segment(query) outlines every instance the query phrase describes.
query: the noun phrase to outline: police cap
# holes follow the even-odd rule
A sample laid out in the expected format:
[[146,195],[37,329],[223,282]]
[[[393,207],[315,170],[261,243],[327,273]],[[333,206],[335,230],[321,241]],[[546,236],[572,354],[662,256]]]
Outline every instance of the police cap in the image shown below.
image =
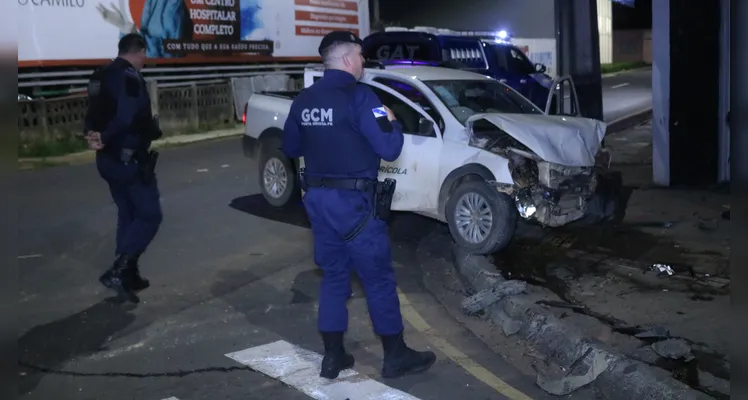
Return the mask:
[[362,40],[352,32],[348,31],[332,31],[324,36],[319,46],[318,50],[321,55],[325,49],[331,45],[336,42],[345,43],[349,43],[361,45],[364,44]]

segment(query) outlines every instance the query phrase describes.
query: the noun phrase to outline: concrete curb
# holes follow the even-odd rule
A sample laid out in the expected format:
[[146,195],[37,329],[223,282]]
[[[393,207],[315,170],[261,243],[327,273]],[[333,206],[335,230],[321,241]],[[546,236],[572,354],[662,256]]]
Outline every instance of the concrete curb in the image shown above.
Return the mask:
[[[245,132],[243,127],[229,129],[212,131],[204,133],[196,134],[172,135],[153,142],[151,147],[154,149],[178,145],[242,135]],[[87,163],[93,161],[95,157],[95,152],[90,150],[54,157],[18,158],[18,169],[32,169],[36,166],[43,165],[63,165]]]
[[650,70],[653,68],[650,66],[646,66],[644,67],[629,69],[624,70],[615,72],[607,73],[601,75],[602,78],[606,78],[615,76],[626,73],[640,71],[646,70]]
[[[606,399],[623,400],[659,400],[663,399],[678,400],[706,400],[714,398],[692,389],[685,384],[675,379],[666,371],[630,358],[610,348],[602,342],[583,336],[581,330],[558,318],[544,308],[520,296],[506,296],[484,310],[486,315],[494,324],[505,329],[507,324],[514,326],[511,330],[522,339],[530,343],[548,359],[569,370],[591,355],[605,359],[608,366],[591,383]],[[478,292],[495,286],[505,280],[485,256],[470,255],[454,245],[452,253],[454,266],[466,287]]]
[[652,108],[648,108],[631,114],[607,123],[606,135],[608,135],[620,132],[640,124],[652,118],[653,112]]

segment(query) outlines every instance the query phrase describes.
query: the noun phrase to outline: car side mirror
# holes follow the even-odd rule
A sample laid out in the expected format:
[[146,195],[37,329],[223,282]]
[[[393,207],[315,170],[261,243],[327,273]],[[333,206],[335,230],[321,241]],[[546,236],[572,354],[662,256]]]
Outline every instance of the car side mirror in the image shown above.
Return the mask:
[[536,63],[535,66],[536,72],[543,73],[544,73],[547,71],[547,67],[543,64],[539,63]]
[[424,135],[429,135],[434,133],[434,124],[432,121],[422,117],[420,118],[419,119],[419,124],[418,128],[419,134]]

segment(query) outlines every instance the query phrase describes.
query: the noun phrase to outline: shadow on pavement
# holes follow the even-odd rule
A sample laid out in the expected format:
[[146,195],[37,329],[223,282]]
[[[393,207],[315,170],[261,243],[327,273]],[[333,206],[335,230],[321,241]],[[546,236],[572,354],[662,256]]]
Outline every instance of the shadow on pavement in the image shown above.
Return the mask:
[[[319,289],[322,271],[311,263],[309,268],[288,279],[270,277],[264,280],[258,277],[250,270],[225,271],[219,275],[214,283],[212,292],[235,311],[242,313],[250,324],[284,340],[320,354],[325,353],[317,328],[317,305],[319,298]],[[366,347],[369,340],[355,342],[350,331],[362,329],[360,319],[368,319],[368,314],[362,314],[360,307],[353,308],[349,304],[349,332],[345,348],[356,356],[356,364],[374,366],[378,369],[381,362],[381,355],[370,348]],[[434,375],[430,373],[399,380],[395,386],[399,389],[408,392],[415,386],[434,379]],[[352,283],[353,299],[365,299],[363,290],[354,273]],[[248,282],[253,282],[250,290],[238,290]],[[376,340],[372,330],[371,339]]]
[[[233,199],[229,206],[238,211],[261,218],[309,229],[310,225],[302,202],[293,203],[281,208],[274,207],[267,202],[261,194],[257,194]],[[390,230],[391,240],[400,244],[416,242],[430,233],[433,229],[447,229],[446,225],[425,217],[410,213],[395,212],[390,223]]]
[[37,326],[27,331],[18,341],[20,374],[18,393],[23,394],[31,391],[37,386],[44,375],[39,369],[46,369],[53,370],[78,357],[98,352],[105,349],[104,345],[110,337],[126,328],[135,321],[136,316],[130,312],[127,305],[113,303],[110,298],[75,314],[47,324]]
[[[291,277],[285,277],[280,267],[275,276],[257,276],[257,272],[250,269],[225,271],[218,275],[211,290],[212,294],[224,301],[236,311],[242,313],[251,324],[273,333],[290,342],[319,353],[323,353],[322,343],[317,330],[317,308],[322,271],[314,265],[313,259],[308,261],[309,267]],[[399,287],[406,294],[420,293],[425,291],[419,275],[421,269],[411,263],[415,262],[414,250],[419,241],[433,230],[443,225],[430,219],[409,213],[395,213],[390,225],[390,235],[394,260],[407,268],[397,269]],[[259,194],[235,199],[229,205],[234,209],[258,217],[300,227],[311,228],[301,202],[279,209],[271,205]],[[355,354],[358,363],[379,367],[382,355],[366,348],[363,342],[352,342],[350,337],[346,344],[348,350]],[[349,306],[350,330],[361,330],[358,320],[370,318],[359,306],[355,308]],[[426,374],[399,381],[397,385],[398,389],[408,391],[410,387],[433,378],[433,374]],[[351,282],[352,300],[365,301],[365,294],[362,286],[354,271]],[[252,285],[252,290],[240,290],[247,285]],[[371,337],[376,342],[376,336],[372,330]]]
[[260,218],[267,219],[292,225],[305,228],[311,228],[302,203],[301,202],[289,204],[288,206],[281,208],[274,207],[267,202],[261,194],[246,196],[237,198],[231,201],[230,207],[234,209]]

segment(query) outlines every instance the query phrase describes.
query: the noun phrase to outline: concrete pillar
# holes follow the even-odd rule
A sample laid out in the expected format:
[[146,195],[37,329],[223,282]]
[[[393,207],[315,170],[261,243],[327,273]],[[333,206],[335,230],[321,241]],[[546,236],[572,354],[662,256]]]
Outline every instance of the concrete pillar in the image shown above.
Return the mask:
[[690,2],[687,8],[678,0],[653,0],[653,178],[655,183],[662,185],[699,185],[716,183],[719,176],[719,129],[720,125],[719,102],[720,44],[720,1]]
[[748,150],[748,76],[745,71],[748,71],[748,1],[742,0],[730,0],[729,4],[730,18],[730,80],[729,84],[731,88],[729,108],[730,154],[731,179],[737,183],[735,186],[738,190],[737,201],[734,203],[739,203],[744,197],[748,183],[748,158],[746,154]]
[[577,90],[581,114],[586,117],[603,120],[602,92],[600,64],[600,51],[596,0],[555,0],[555,13],[558,67],[558,76],[571,75]]
[[730,0],[720,0],[721,9],[720,28],[719,39],[720,37],[720,57],[719,80],[719,151],[718,182],[730,181],[730,130],[728,120],[728,114],[730,107],[730,22]]
[[653,2],[652,19],[652,57],[653,61],[652,70],[652,87],[653,119],[652,123],[653,135],[653,152],[652,156],[653,180],[656,184],[670,186],[669,131],[670,55],[670,0],[662,0]]

